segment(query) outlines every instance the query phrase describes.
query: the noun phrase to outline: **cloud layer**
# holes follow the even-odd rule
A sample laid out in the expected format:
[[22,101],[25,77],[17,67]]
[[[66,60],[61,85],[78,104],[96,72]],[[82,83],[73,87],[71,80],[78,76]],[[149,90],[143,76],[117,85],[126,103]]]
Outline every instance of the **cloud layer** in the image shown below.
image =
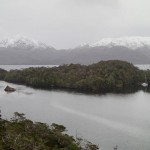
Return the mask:
[[150,24],[149,18],[150,12],[149,6],[150,2],[149,0],[89,0],[12,0],[14,1],[6,0],[0,0],[0,39],[3,39],[4,37],[11,36],[18,34],[22,34],[36,39],[41,40],[57,48],[67,48],[76,46],[82,43],[92,43],[97,41],[101,38],[106,37],[137,36],[150,36],[150,32],[149,28]]

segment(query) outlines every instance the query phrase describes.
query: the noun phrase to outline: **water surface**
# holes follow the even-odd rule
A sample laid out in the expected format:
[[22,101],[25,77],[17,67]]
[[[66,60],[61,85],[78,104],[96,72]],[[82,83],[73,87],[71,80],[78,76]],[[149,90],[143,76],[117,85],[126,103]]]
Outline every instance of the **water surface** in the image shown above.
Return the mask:
[[[0,65],[0,68],[4,69],[8,71],[16,69],[20,69],[20,70],[31,67],[48,67],[49,68],[53,67],[57,67],[60,65]],[[134,65],[140,69],[145,70],[150,69],[150,64],[146,64],[148,65]]]
[[[149,143],[150,135],[150,94],[143,91],[141,91],[131,94],[117,94],[95,95],[89,95],[77,93],[66,92],[57,90],[53,91],[39,90],[33,89],[25,86],[7,83],[0,80],[0,105],[2,110],[2,114],[4,118],[8,118],[12,117],[13,112],[20,112],[25,113],[27,117],[36,121],[41,121],[50,124],[54,122],[56,123],[65,125],[69,131],[70,134],[79,136],[87,139],[95,143],[100,145],[101,150],[113,150],[113,147],[117,145],[119,146],[119,150],[150,150],[150,141]],[[14,87],[18,90],[13,93],[6,93],[3,89],[8,85]]]
[[0,68],[4,69],[8,71],[17,69],[21,70],[26,68],[35,67],[46,67],[51,68],[52,67],[56,67],[59,65],[0,65]]

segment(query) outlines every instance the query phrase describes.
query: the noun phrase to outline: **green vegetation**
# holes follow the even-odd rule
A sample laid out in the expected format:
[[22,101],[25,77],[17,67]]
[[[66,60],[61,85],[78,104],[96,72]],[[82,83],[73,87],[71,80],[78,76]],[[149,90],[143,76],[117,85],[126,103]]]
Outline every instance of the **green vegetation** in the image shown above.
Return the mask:
[[5,77],[7,73],[7,71],[5,71],[5,70],[0,68],[0,80],[3,80]]
[[90,142],[84,140],[79,138],[75,139],[71,136],[65,133],[66,129],[64,126],[56,124],[51,124],[53,125],[49,126],[46,124],[38,122],[34,122],[25,118],[25,115],[21,113],[15,112],[13,117],[10,121],[4,120],[0,117],[0,150],[99,150],[98,146],[95,145]]
[[39,68],[30,68],[22,70],[12,70],[8,72],[4,72],[2,76],[0,70],[0,74],[1,80],[5,81],[19,84],[23,84],[29,86],[37,88],[54,89],[66,89],[79,91],[86,92],[96,93],[115,92],[123,91],[125,92],[128,90],[137,90],[144,81],[145,74],[147,74],[148,83],[150,80],[150,71],[144,71],[140,70],[136,67],[128,62],[116,60],[112,60],[108,61],[102,61],[98,63],[87,66],[82,65],[78,64],[63,65],[58,67],[48,68],[43,67]]

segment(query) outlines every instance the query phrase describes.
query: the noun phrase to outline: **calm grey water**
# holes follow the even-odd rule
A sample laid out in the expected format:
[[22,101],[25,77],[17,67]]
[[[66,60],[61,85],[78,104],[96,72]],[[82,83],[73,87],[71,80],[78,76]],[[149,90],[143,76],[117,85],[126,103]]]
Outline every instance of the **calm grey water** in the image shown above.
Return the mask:
[[150,69],[150,64],[145,64],[147,65],[134,65],[136,66],[140,69],[145,70]]
[[8,71],[16,69],[20,69],[20,70],[31,67],[46,67],[51,68],[52,67],[56,67],[59,65],[0,65],[0,68],[4,69]]
[[[13,112],[21,112],[26,114],[27,118],[33,119],[35,121],[41,121],[50,124],[54,122],[56,123],[65,125],[67,128],[69,133],[73,135],[77,135],[85,138],[95,143],[100,145],[100,150],[113,150],[113,147],[117,145],[119,146],[119,150],[149,150],[150,148],[150,94],[143,91],[139,91],[135,93],[131,94],[117,94],[95,95],[89,95],[77,93],[60,91],[54,91],[38,90],[30,88],[25,86],[7,83],[0,80],[0,105],[2,110],[2,114],[4,118],[8,118],[12,117]],[[7,93],[3,90],[7,85],[17,88],[17,91],[13,93]]]
[[[52,67],[56,67],[59,65],[0,65],[0,68],[4,69],[8,71],[12,69],[12,70],[15,69],[23,69],[31,67],[47,67],[51,68]],[[150,69],[150,65],[149,64],[145,65],[134,65],[140,69],[145,70]]]

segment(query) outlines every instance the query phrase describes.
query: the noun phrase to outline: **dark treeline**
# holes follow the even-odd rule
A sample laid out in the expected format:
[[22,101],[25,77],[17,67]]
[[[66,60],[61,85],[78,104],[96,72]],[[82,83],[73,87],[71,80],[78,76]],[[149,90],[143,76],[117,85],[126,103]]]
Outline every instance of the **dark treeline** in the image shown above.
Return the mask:
[[13,117],[10,121],[2,119],[0,115],[0,150],[97,150],[99,149],[97,145],[92,144],[92,143],[77,137],[76,139],[75,139],[67,134],[66,133],[66,129],[63,125],[59,125],[54,123],[50,126],[44,123],[38,122],[34,122],[30,120],[25,118],[25,115],[21,113],[15,112]]
[[150,71],[144,71],[140,70],[136,67],[128,62],[116,60],[112,60],[108,61],[102,61],[98,63],[87,66],[82,65],[78,64],[63,65],[58,67],[48,68],[43,67],[39,68],[29,68],[22,70],[12,70],[8,72],[4,70],[0,69],[0,79],[5,81],[19,84],[23,84],[29,86],[37,88],[54,89],[69,89],[79,91],[89,92],[94,93],[117,92],[122,91],[126,92],[128,90],[136,90],[140,88],[141,87],[141,83],[145,81],[145,75],[147,76],[147,80],[149,83],[150,79]]

